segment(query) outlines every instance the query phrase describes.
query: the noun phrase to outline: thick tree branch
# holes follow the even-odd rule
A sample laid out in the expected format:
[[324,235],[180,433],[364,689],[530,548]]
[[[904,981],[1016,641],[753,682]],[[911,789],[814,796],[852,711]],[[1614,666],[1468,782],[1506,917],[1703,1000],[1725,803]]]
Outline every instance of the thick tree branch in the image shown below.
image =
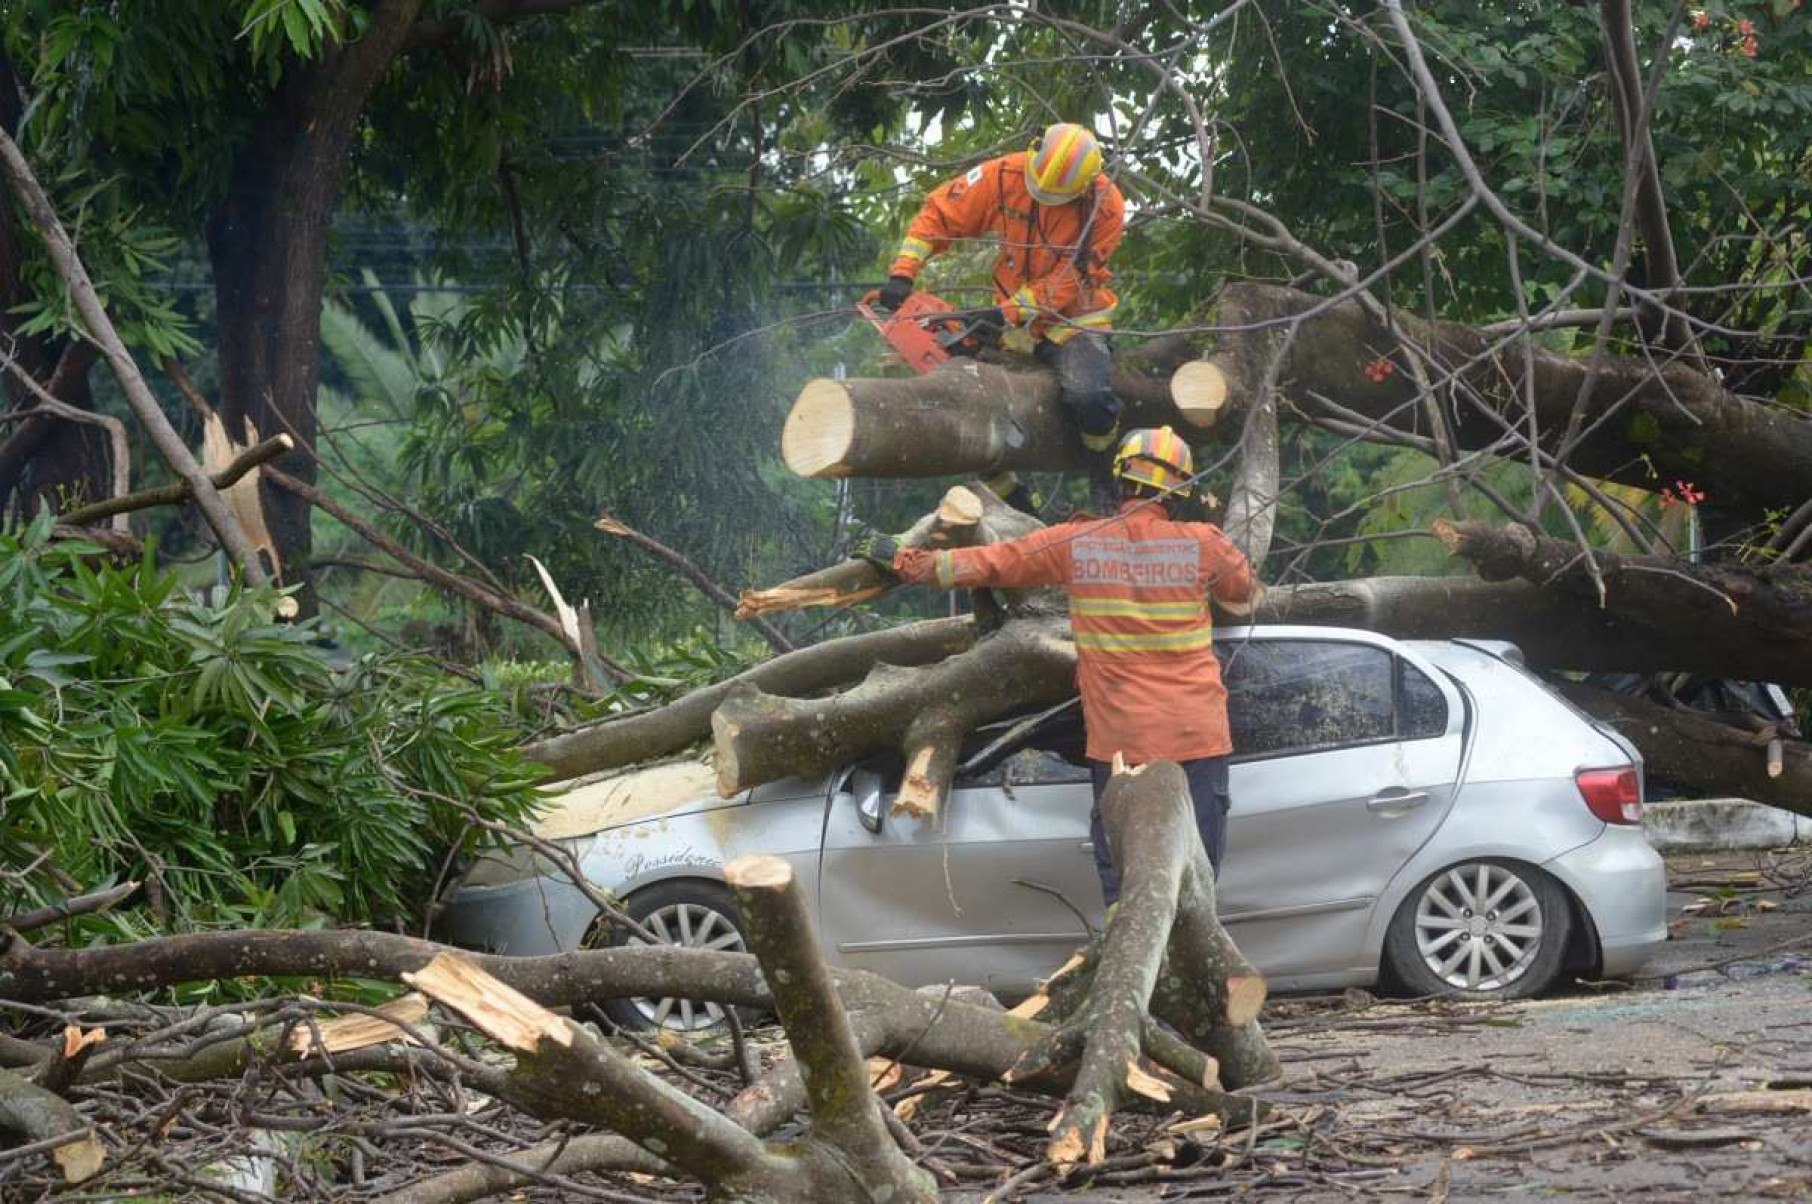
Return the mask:
[[1611,692],[1583,684],[1561,681],[1555,686],[1587,713],[1612,724],[1640,748],[1648,777],[1701,795],[1742,797],[1812,817],[1812,744],[1783,738],[1780,775],[1768,773],[1767,737],[1722,723],[1702,712]]
[[[192,497],[191,487],[185,480],[116,497],[103,502],[77,508],[59,516],[59,522],[78,525],[150,507],[181,502]],[[285,454],[294,448],[294,442],[285,434],[261,442],[243,451],[224,468],[209,478],[216,489],[224,489],[239,481],[255,468]]]
[[[116,502],[129,493],[131,469],[129,444],[124,424],[118,418],[82,409],[62,401],[34,379],[15,358],[7,357],[5,367],[25,389],[37,398],[39,411],[75,423],[100,427],[107,433],[111,451],[110,463],[113,496],[110,500]],[[114,532],[122,534],[128,533],[124,518],[116,518],[112,525]],[[61,521],[77,524],[81,521],[64,516]],[[115,516],[120,511],[110,511],[97,517]],[[35,413],[27,413],[25,421],[33,421]]]
[[808,696],[858,680],[879,663],[902,666],[930,664],[973,647],[977,630],[967,617],[935,620],[831,640],[775,658],[726,681],[696,690],[665,706],[617,717],[524,746],[524,755],[549,767],[557,780],[659,758],[681,750],[711,735],[711,714],[734,689],[744,686],[791,697]]
[[[263,470],[264,478],[275,486],[299,497],[335,518],[357,534],[410,568],[420,578],[499,614],[542,630],[576,658],[585,654],[569,639],[559,620],[555,617],[444,569],[418,556],[371,524],[342,506],[316,487],[268,465]],[[601,665],[618,681],[628,681],[633,675],[627,668],[597,653]]]
[[[1527,423],[1525,398],[1533,398],[1543,451],[1557,453],[1588,372],[1596,376],[1583,416],[1583,435],[1568,456],[1568,466],[1590,476],[1653,490],[1677,480],[1692,481],[1716,504],[1743,513],[1798,506],[1812,491],[1812,419],[1784,408],[1765,406],[1728,393],[1717,381],[1679,362],[1657,365],[1645,359],[1605,357],[1591,360],[1566,356],[1518,337],[1493,338],[1460,323],[1428,323],[1400,311],[1394,316],[1402,337],[1435,363],[1434,388],[1464,391],[1452,434],[1456,447],[1474,450],[1514,447]],[[1254,327],[1226,329],[1217,336],[1222,349],[1267,336],[1268,327],[1300,322],[1280,374],[1286,396],[1306,413],[1317,413],[1323,396],[1383,427],[1419,433],[1418,389],[1399,372],[1372,379],[1362,369],[1399,345],[1396,335],[1370,318],[1356,299],[1333,302],[1283,287],[1241,283],[1227,288]],[[1216,428],[1243,413],[1248,398],[1236,391]]]
[[[738,601],[712,579],[690,559],[663,543],[608,515],[603,515],[594,522],[594,527],[607,534],[621,538],[667,562],[709,599],[738,618],[751,618],[741,612]],[[751,624],[775,651],[781,653],[792,652],[796,647],[779,630],[760,618],[752,618]]]
[[0,162],[45,244],[90,337],[101,347],[132,409],[163,458],[186,484],[206,520],[247,581],[264,582],[265,574],[250,541],[199,464],[167,419],[105,312],[92,283],[51,204],[16,143],[4,130],[0,130]]
[[1497,527],[1482,523],[1437,521],[1433,532],[1453,553],[1469,560],[1485,581],[1524,580],[1578,600],[1599,601],[1602,609],[1634,627],[1646,628],[1668,645],[1700,644],[1712,649],[1758,645],[1767,649],[1775,670],[1761,679],[1795,683],[1812,679],[1812,568],[1778,564],[1753,568],[1736,564],[1709,565],[1656,557],[1626,556],[1602,550],[1582,551],[1577,545],[1545,537],[1520,524]]
[[105,1152],[92,1127],[72,1105],[53,1092],[30,1082],[13,1071],[0,1068],[0,1130],[15,1134],[32,1143],[54,1142],[53,1156],[68,1183],[77,1183],[87,1180],[99,1172],[105,1160]]
[[863,1051],[859,1049],[817,941],[804,896],[786,860],[756,853],[737,858],[725,866],[725,879],[735,894],[747,926],[749,942],[767,974],[810,1105],[812,1140],[829,1146],[869,1199],[934,1202],[938,1196],[929,1176],[906,1160],[881,1117],[882,1105],[870,1085]]

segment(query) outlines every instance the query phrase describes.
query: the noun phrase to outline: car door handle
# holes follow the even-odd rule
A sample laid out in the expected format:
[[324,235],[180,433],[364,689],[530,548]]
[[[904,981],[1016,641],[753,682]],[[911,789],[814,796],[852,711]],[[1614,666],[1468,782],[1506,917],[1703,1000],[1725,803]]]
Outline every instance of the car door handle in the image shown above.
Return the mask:
[[1426,791],[1407,791],[1396,787],[1375,794],[1366,804],[1367,810],[1374,813],[1405,813],[1427,803],[1430,797]]

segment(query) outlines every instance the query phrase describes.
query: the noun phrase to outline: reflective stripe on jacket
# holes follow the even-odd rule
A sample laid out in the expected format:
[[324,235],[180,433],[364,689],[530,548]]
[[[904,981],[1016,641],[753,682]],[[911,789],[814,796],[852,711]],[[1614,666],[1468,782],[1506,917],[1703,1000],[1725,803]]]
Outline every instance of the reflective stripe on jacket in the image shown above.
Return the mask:
[[1006,543],[946,551],[902,549],[893,565],[905,580],[957,587],[1067,585],[1089,757],[1107,762],[1118,751],[1133,765],[1156,759],[1186,760],[1231,752],[1225,693],[1214,648],[1208,597],[1234,604],[1250,601],[1258,586],[1246,558],[1214,524],[1171,521],[1156,503],[1129,500],[1114,518],[1067,522]]
[[1025,152],[987,161],[934,189],[913,221],[888,274],[916,278],[925,262],[960,241],[998,234],[999,248],[992,273],[997,302],[1012,325],[1029,325],[1032,336],[1060,344],[1082,329],[1107,330],[1118,299],[1106,285],[1111,276],[1105,264],[1122,239],[1125,217],[1125,199],[1115,184],[1104,175],[1078,200],[1059,206],[1040,205],[1025,186]]

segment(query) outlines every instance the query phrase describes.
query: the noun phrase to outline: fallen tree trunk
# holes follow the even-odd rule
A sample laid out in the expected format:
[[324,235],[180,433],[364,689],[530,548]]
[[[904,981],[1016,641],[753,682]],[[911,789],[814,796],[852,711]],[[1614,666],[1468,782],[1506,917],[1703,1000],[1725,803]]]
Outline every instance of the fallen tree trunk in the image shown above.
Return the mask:
[[[764,1204],[820,1201],[829,1204],[855,1199],[933,1202],[937,1196],[928,1176],[905,1159],[886,1129],[808,927],[785,942],[777,916],[790,913],[803,922],[805,906],[785,862],[760,856],[730,865],[744,907],[774,923],[752,925],[777,939],[760,943],[782,1012],[795,1049],[810,1067],[811,1129],[802,1141],[768,1142],[641,1068],[632,1059],[570,1020],[554,1014],[459,957],[445,953],[404,979],[432,998],[458,1011],[494,1041],[516,1054],[513,1068],[478,1079],[482,1085],[535,1117],[569,1119],[608,1128],[704,1185],[709,1199]],[[792,907],[757,892],[770,882],[790,891]]]
[[803,700],[769,695],[750,683],[736,686],[711,717],[719,793],[727,797],[751,786],[789,776],[825,771],[875,752],[897,748],[906,759],[906,776],[894,808],[924,817],[936,814],[955,768],[958,749],[968,731],[979,724],[1043,704],[1061,701],[1074,691],[1075,655],[1065,624],[1054,620],[1017,620],[978,641],[973,649],[929,668],[913,669],[878,664],[859,686],[826,699]]
[[[1358,627],[1405,639],[1469,638],[1511,641],[1521,649],[1528,664],[1536,669],[1647,672],[1676,671],[1812,686],[1812,662],[1793,650],[1802,641],[1787,639],[1785,655],[1773,638],[1740,638],[1737,621],[1724,609],[1722,615],[1685,614],[1666,604],[1649,613],[1599,607],[1592,596],[1523,581],[1486,581],[1473,577],[1380,577],[1269,588],[1257,608],[1255,622]],[[1701,618],[1730,637],[1700,641],[1698,623]]]
[[[1196,829],[1187,779],[1179,766],[1165,760],[1129,770],[1116,756],[1114,774],[1100,804],[1114,858],[1122,873],[1123,893],[1110,913],[1106,932],[1066,968],[1064,1002],[1048,1010],[1058,1026],[1029,1051],[1013,1075],[1043,1071],[1080,1054],[1073,1083],[1051,1128],[1047,1158],[1060,1165],[1101,1163],[1112,1114],[1137,1095],[1169,1104],[1174,1090],[1150,1068],[1155,1064],[1205,1088],[1246,1086],[1275,1076],[1279,1068],[1255,1022],[1266,993],[1264,981],[1239,953],[1215,916],[1213,874]],[[1182,1011],[1161,1017],[1191,1043],[1167,1042],[1154,1022],[1154,996],[1161,978],[1169,980],[1162,998]],[[1212,1047],[1229,1056],[1203,1058],[1197,1051]]]
[[[1455,323],[1433,323],[1392,310],[1401,338],[1433,361],[1430,382],[1454,424],[1446,434],[1456,449],[1517,451],[1531,424],[1523,398],[1533,396],[1538,444],[1580,473],[1652,490],[1682,480],[1693,482],[1716,506],[1759,518],[1768,507],[1790,510],[1812,494],[1812,417],[1738,397],[1684,363],[1604,356],[1593,360],[1556,353],[1524,336],[1501,337]],[[1384,432],[1430,434],[1411,371],[1365,371],[1383,361],[1401,369],[1398,337],[1374,320],[1357,298],[1335,301],[1281,286],[1241,282],[1229,285],[1204,320],[1211,337],[1168,336],[1161,352],[1122,354],[1114,388],[1129,405],[1123,426],[1171,424],[1191,439],[1235,437],[1259,391],[1250,368],[1276,349],[1283,356],[1274,375],[1281,393],[1302,413],[1372,421]],[[1077,455],[1050,376],[959,361],[949,368],[914,379],[813,381],[796,400],[783,435],[783,458],[801,476],[928,477],[1073,467]],[[1589,373],[1591,381],[1575,447],[1561,446]]]
[[0,1131],[12,1133],[29,1143],[48,1145],[67,1182],[78,1183],[97,1175],[105,1160],[105,1152],[92,1127],[72,1105],[54,1092],[29,1081],[14,1071],[0,1068]]
[[525,756],[548,767],[556,780],[656,759],[686,748],[710,736],[712,713],[732,691],[745,686],[792,696],[809,696],[856,681],[877,665],[911,666],[935,663],[975,645],[975,624],[968,618],[961,617],[927,621],[828,641],[779,656],[726,681],[694,691],[670,704],[609,719],[522,747]]
[[[1530,427],[1524,396],[1533,397],[1540,446],[1586,475],[1653,490],[1678,480],[1692,481],[1716,505],[1759,517],[1770,506],[1791,509],[1812,494],[1812,419],[1796,411],[1740,398],[1685,363],[1605,356],[1595,360],[1556,353],[1527,336],[1496,337],[1454,322],[1429,323],[1401,309],[1391,312],[1404,338],[1450,374],[1432,382],[1443,397],[1459,392],[1445,409],[1455,420],[1451,435],[1457,448],[1489,449]],[[1306,413],[1325,412],[1322,398],[1391,429],[1427,434],[1412,378],[1403,370],[1367,375],[1362,369],[1397,352],[1397,340],[1353,298],[1330,304],[1324,298],[1278,286],[1242,282],[1227,286],[1222,303],[1237,299],[1243,319],[1260,325],[1217,333],[1217,345],[1225,347],[1277,326],[1297,324],[1282,372],[1286,394]],[[1589,373],[1593,375],[1577,446],[1566,450],[1560,445]],[[1247,400],[1236,393],[1220,416],[1224,424],[1239,415]]]
[[1724,724],[1702,712],[1615,693],[1584,684],[1561,682],[1556,687],[1585,712],[1614,726],[1641,750],[1647,777],[1701,795],[1741,797],[1812,817],[1812,746],[1800,741],[1781,740],[1781,773],[1772,776],[1768,770],[1768,737]]
[[[791,408],[782,432],[782,457],[793,471],[803,477],[881,477],[986,476],[1002,470],[1056,470],[1081,466],[1081,447],[1062,408],[1056,374],[1046,369],[955,359],[932,373],[907,379],[818,379],[808,383]],[[1160,340],[1144,354],[1118,357],[1113,389],[1127,405],[1121,427],[1169,425],[1187,431],[1207,431],[1227,397],[1224,378],[1211,368],[1194,367],[1172,388],[1178,369],[1194,357],[1195,345],[1187,338]]]
[[1594,604],[1631,628],[1648,629],[1657,644],[1671,648],[1698,645],[1697,655],[1724,667],[1717,675],[1732,676],[1732,659],[1764,653],[1771,668],[1758,679],[1812,685],[1812,568],[1790,565],[1695,564],[1681,560],[1631,556],[1595,549],[1588,557],[1577,545],[1542,536],[1526,526],[1437,521],[1433,532],[1456,555],[1467,558],[1487,582],[1520,578],[1587,607]]
[[[113,996],[185,984],[252,976],[321,978],[338,975],[401,981],[443,954],[454,955],[547,1009],[627,997],[674,995],[764,1010],[777,1006],[769,979],[754,956],[669,946],[617,947],[535,958],[476,954],[418,939],[372,931],[250,931],[194,934],[80,949],[44,949],[12,936],[0,948],[0,975],[8,1000],[39,1003],[104,992]],[[863,1056],[879,1054],[984,1080],[999,1078],[1023,1062],[1027,1051],[1051,1031],[1048,1025],[937,993],[917,992],[862,971],[839,970],[831,975]],[[758,1130],[792,1113],[793,1088],[772,1075],[750,1087],[729,1111]],[[1221,1117],[1228,1125],[1250,1122],[1263,1112],[1259,1102],[1177,1082],[1177,1106]],[[1060,1094],[1068,1084],[1068,1067],[1056,1066],[1044,1074],[1015,1074],[1017,1087]]]
[[[1044,523],[1007,505],[980,482],[951,488],[937,509],[898,538],[902,547],[947,548],[1007,542],[1042,528]],[[901,587],[900,580],[865,559],[851,559],[768,588],[744,592],[737,618],[817,607],[845,607],[880,597]],[[1061,590],[1053,589],[975,591],[976,612],[983,630],[992,629],[1007,617],[1053,616],[1065,613],[1068,604]]]

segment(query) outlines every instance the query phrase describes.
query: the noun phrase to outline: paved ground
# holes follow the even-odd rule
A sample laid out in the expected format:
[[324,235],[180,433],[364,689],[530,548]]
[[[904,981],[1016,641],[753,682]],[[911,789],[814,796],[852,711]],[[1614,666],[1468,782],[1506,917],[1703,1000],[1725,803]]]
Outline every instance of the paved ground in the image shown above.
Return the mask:
[[1121,1154],[1121,1168],[1089,1183],[1039,1184],[1024,1199],[1183,1200],[1255,1195],[1311,1200],[1379,1196],[1435,1201],[1562,1196],[1577,1200],[1727,1200],[1812,1199],[1812,854],[1672,857],[1672,940],[1636,982],[1490,1008],[1375,1003],[1365,998],[1285,1001],[1271,1027],[1289,1073],[1281,1089],[1265,1093],[1289,1114],[1257,1135],[1182,1139],[1196,1146],[1168,1164],[1132,1148]]

